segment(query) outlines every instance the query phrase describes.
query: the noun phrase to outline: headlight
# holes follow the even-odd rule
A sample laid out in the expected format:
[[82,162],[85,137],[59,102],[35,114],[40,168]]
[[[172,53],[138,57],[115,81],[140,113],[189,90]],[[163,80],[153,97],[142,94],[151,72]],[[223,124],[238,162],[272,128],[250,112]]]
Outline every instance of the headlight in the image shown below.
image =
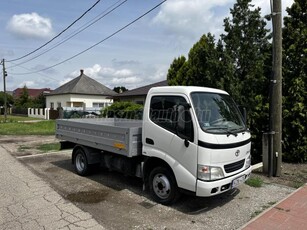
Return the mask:
[[198,178],[202,180],[207,180],[207,181],[211,180],[215,180],[223,178],[224,176],[223,170],[219,167],[208,166],[202,165],[198,165]]
[[250,153],[246,160],[245,168],[249,168],[251,164],[251,155]]

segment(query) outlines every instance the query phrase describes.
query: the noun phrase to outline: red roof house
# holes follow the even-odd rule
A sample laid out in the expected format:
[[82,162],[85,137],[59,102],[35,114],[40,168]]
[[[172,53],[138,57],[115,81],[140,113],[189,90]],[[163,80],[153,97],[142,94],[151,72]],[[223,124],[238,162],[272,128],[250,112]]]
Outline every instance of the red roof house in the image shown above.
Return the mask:
[[[52,92],[53,91],[49,88],[34,89],[28,88],[27,88],[29,96],[29,97],[34,98],[38,97],[40,94],[45,93],[43,94],[48,94]],[[17,98],[21,96],[23,91],[23,88],[18,88],[13,91],[13,97]]]

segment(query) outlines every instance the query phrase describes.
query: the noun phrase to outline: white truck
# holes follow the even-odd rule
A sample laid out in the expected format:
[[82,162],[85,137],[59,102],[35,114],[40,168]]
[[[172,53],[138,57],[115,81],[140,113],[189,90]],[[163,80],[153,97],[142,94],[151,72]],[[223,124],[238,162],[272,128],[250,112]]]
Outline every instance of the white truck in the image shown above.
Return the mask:
[[93,167],[101,166],[114,170],[120,171],[126,174],[143,178],[144,188],[149,190],[154,200],[163,204],[170,204],[177,200],[181,191],[201,197],[213,196],[230,190],[247,180],[251,173],[251,135],[245,124],[243,117],[233,100],[225,91],[211,88],[182,86],[153,87],[148,93],[144,107],[143,120],[122,120],[114,118],[92,119],[61,119],[56,121],[56,137],[62,140],[75,143],[72,153],[72,160],[76,173],[82,176],[88,174]]

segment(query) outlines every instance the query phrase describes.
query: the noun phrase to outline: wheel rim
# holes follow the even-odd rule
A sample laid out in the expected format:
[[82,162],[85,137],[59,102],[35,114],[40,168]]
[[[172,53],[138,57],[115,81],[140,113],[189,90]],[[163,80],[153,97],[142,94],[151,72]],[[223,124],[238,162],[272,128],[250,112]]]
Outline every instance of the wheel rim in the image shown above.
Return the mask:
[[83,156],[81,155],[83,154],[78,154],[76,157],[76,167],[79,172],[82,172],[84,170],[85,166],[85,162],[84,162],[85,160]]
[[170,194],[171,190],[171,188],[170,183],[168,179],[165,175],[161,174],[156,174],[153,179],[153,189],[155,193],[159,198],[164,199],[168,198]]

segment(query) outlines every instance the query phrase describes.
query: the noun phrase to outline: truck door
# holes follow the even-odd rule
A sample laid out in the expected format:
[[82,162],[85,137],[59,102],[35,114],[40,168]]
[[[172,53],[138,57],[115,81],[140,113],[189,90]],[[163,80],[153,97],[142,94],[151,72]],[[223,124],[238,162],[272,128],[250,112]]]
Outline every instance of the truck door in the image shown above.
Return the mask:
[[154,152],[161,155],[160,158],[164,157],[164,159],[171,167],[175,175],[179,187],[192,191],[195,191],[196,176],[197,170],[197,148],[195,138],[196,134],[194,124],[189,107],[185,107],[181,105],[188,105],[186,99],[182,96],[152,96],[150,105],[149,122],[146,122],[145,133],[145,145],[149,144]]

